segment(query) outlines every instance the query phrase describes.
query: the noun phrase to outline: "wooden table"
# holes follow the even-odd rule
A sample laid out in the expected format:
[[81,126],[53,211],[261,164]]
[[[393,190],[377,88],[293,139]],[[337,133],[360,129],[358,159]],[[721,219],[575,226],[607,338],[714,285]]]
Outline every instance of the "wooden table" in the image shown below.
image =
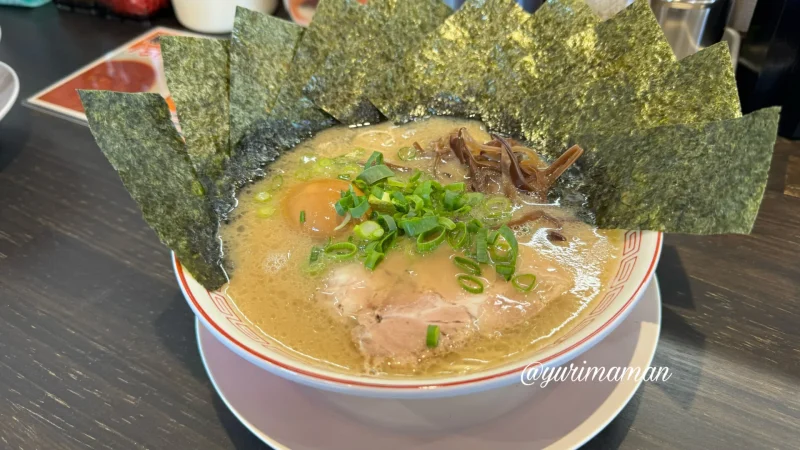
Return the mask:
[[[0,125],[0,449],[257,448],[263,447],[227,410],[211,388],[196,349],[193,316],[176,285],[167,251],[144,223],[120,181],[95,144],[87,128],[16,105]],[[664,301],[662,338],[653,365],[670,367],[674,374],[667,383],[644,385],[616,420],[587,446],[591,448],[798,448],[800,437],[800,199],[782,195],[786,160],[790,154],[800,155],[800,143],[781,142],[777,145],[769,186],[754,233],[750,236],[668,236],[658,271]],[[33,10],[0,7],[0,59],[18,70],[22,85],[20,100],[145,30],[139,25],[58,12],[51,6]]]

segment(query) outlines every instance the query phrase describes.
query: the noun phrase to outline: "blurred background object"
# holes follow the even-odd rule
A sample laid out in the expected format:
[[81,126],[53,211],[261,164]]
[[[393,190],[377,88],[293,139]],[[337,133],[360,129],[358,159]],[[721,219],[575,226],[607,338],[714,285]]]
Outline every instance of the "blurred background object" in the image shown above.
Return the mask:
[[633,0],[586,0],[587,4],[591,7],[594,12],[600,16],[604,20],[609,18],[616,14],[632,3],[633,3]]
[[107,17],[112,17],[141,20],[147,20],[169,4],[169,0],[54,0],[54,2],[59,9],[90,14]]
[[50,2],[50,0],[0,0],[0,5],[18,6],[27,7],[36,7],[41,6]]
[[761,0],[756,5],[742,45],[737,73],[737,80],[744,114],[766,106],[783,106],[779,128],[779,134],[790,139],[800,139],[800,25],[800,0]]
[[677,58],[681,59],[715,43],[719,42],[722,38],[732,10],[733,0],[651,0],[651,6],[657,19],[661,25],[670,44]]
[[[312,19],[318,4],[320,0],[283,0],[283,6],[293,21],[302,26],[308,26]],[[453,1],[443,0],[444,2],[452,7]],[[361,4],[366,4],[368,0],[358,0]],[[460,1],[459,4],[464,2]]]
[[232,31],[236,6],[240,6],[267,14],[272,14],[276,8],[279,0],[172,0],[176,16],[180,23],[191,30],[206,33],[227,33]]

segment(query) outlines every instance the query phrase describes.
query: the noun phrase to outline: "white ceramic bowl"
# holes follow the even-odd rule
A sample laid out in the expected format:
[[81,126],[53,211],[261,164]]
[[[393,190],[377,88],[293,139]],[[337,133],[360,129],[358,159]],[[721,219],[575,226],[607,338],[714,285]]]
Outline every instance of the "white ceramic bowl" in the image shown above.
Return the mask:
[[[178,282],[189,304],[202,323],[227,347],[257,366],[286,379],[333,393],[332,397],[336,402],[342,399],[341,394],[353,400],[345,409],[353,409],[352,413],[358,414],[358,397],[405,399],[440,399],[444,397],[460,398],[471,405],[476,401],[484,402],[489,398],[501,396],[500,391],[486,392],[501,387],[514,388],[507,398],[507,404],[514,403],[521,373],[527,366],[538,363],[544,366],[559,366],[575,358],[601,340],[623,320],[638,300],[652,277],[659,258],[662,244],[662,232],[627,231],[625,235],[623,253],[613,280],[593,306],[593,310],[564,337],[523,361],[517,361],[498,368],[468,375],[443,378],[416,378],[412,380],[383,379],[374,377],[347,375],[309,365],[296,359],[288,352],[258,331],[225,296],[217,292],[209,292],[193,279],[173,255],[174,267]],[[441,407],[446,403],[438,402]]]
[[18,76],[11,67],[0,61],[0,121],[5,116],[14,104],[18,96],[20,86]]
[[172,0],[173,7],[177,18],[181,24],[192,30],[204,33],[227,33],[232,31],[234,21],[236,6],[240,6],[266,14],[272,14],[276,9],[278,0]]

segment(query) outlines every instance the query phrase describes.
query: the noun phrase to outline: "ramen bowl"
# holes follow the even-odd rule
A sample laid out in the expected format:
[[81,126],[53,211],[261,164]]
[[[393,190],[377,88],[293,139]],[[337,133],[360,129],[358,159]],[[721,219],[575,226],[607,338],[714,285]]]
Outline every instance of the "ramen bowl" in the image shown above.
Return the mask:
[[430,378],[383,378],[371,376],[347,375],[305,363],[256,328],[223,293],[207,291],[188,273],[173,255],[173,261],[178,283],[192,310],[207,329],[227,347],[253,364],[273,374],[315,389],[343,410],[361,419],[395,428],[422,430],[456,428],[497,417],[530,400],[539,390],[535,387],[522,385],[521,380],[527,369],[561,366],[591,348],[611,332],[631,311],[653,277],[662,246],[662,233],[636,230],[625,232],[622,253],[614,276],[598,298],[588,307],[592,309],[568,333],[525,359],[517,360],[493,369],[467,375]]

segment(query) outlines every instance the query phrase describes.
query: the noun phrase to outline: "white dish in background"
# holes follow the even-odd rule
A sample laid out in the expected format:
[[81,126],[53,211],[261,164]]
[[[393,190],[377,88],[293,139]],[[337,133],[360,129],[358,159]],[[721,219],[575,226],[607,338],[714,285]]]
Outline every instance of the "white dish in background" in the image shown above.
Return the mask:
[[190,29],[198,32],[218,34],[231,32],[234,22],[236,6],[239,6],[266,14],[272,14],[276,9],[278,0],[172,0],[173,7],[177,18],[181,24]]
[[0,61],[0,121],[7,114],[14,104],[19,93],[20,86],[18,76],[11,67]]
[[[543,395],[498,420],[454,432],[426,434],[398,433],[384,428],[371,426],[350,418],[326,402],[320,391],[296,384],[268,373],[237,355],[220,342],[198,320],[196,325],[199,350],[211,382],[223,401],[237,418],[262,441],[277,449],[338,449],[415,448],[435,450],[457,449],[462,450],[493,448],[497,450],[523,448],[576,448],[595,436],[619,413],[636,392],[641,382],[625,379],[619,383],[605,382],[561,382],[552,384],[542,391]],[[602,341],[582,355],[576,363],[588,367],[638,367],[643,371],[650,366],[660,333],[661,301],[657,282],[655,278],[626,319]],[[400,402],[386,398],[385,402]]]

